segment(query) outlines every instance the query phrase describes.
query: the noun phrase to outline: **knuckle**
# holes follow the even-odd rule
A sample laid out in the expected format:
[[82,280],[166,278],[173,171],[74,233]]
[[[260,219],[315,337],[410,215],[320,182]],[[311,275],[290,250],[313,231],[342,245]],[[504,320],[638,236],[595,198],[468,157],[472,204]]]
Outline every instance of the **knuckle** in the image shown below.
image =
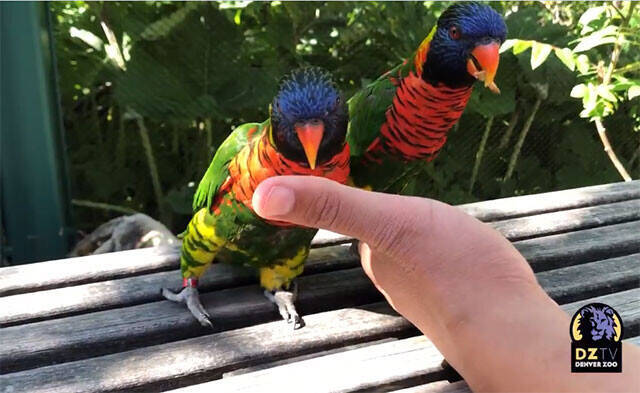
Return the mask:
[[393,216],[388,222],[373,229],[374,233],[371,244],[375,248],[382,250],[390,256],[406,258],[413,260],[417,251],[416,246],[420,246],[424,244],[431,230],[432,216],[431,206],[428,204],[424,209],[420,209],[409,214]]
[[334,228],[340,218],[341,206],[340,200],[336,198],[331,198],[328,193],[322,192],[315,198],[306,212],[305,217],[307,221],[319,227],[328,228]]

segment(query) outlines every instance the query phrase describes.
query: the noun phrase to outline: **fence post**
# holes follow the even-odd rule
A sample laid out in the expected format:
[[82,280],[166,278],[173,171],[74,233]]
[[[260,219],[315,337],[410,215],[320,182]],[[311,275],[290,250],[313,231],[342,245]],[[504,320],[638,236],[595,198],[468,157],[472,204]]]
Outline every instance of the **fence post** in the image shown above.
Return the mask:
[[69,192],[64,143],[57,90],[56,69],[49,12],[46,4],[37,2],[1,2],[0,7],[0,132],[1,174],[0,195],[2,211],[0,215],[3,230],[1,256],[4,261],[14,264],[64,257],[69,248],[72,231],[70,227]]

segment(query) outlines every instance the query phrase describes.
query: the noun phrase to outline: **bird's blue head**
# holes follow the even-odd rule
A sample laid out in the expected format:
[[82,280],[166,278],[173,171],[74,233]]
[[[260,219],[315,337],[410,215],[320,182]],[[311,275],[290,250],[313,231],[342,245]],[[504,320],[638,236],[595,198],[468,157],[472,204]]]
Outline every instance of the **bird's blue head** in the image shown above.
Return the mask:
[[497,92],[497,88],[493,82],[498,67],[500,46],[506,39],[507,29],[502,16],[488,5],[472,2],[457,2],[446,9],[438,20],[436,30],[430,43],[426,60],[423,66],[423,79],[433,84],[442,83],[450,87],[471,86],[476,79],[484,81],[485,86]]
[[346,104],[328,72],[318,67],[310,67],[295,70],[283,78],[278,92],[271,106],[271,138],[277,150],[285,157],[302,165],[307,165],[312,169],[328,161],[343,149],[349,119]]

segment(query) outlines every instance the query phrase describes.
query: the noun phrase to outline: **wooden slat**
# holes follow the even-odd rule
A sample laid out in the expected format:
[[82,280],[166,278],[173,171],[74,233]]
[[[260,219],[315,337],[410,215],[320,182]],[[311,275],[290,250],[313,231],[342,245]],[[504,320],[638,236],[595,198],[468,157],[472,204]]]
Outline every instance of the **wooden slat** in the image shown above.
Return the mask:
[[324,247],[332,245],[342,244],[347,243],[352,241],[352,238],[341,234],[326,230],[320,229],[314,238],[312,242],[312,247],[315,248]]
[[215,378],[231,369],[311,352],[315,350],[324,349],[392,336],[397,333],[401,336],[410,330],[410,325],[402,318],[393,313],[387,305],[379,303],[374,305],[339,310],[310,315],[305,318],[308,327],[294,332],[284,328],[279,321],[161,345],[148,347],[80,361],[46,367],[0,376],[0,386],[13,392],[93,392],[125,390],[130,391],[136,389],[144,391],[183,386]]
[[530,263],[535,271],[549,270],[554,268],[573,265],[640,252],[640,221],[625,223],[567,233],[520,241],[513,244],[521,252]]
[[[201,327],[183,305],[165,301],[159,301],[135,306],[22,325],[13,326],[0,329],[0,373],[88,357],[210,333],[210,329]],[[347,307],[379,301],[382,297],[365,276],[361,268],[305,276],[299,279],[300,292],[297,306],[302,315],[328,310],[338,303]],[[281,318],[274,307],[263,295],[260,288],[256,285],[229,289],[203,294],[200,298],[212,317],[216,331],[232,329]],[[281,327],[285,331],[290,329],[282,320]]]
[[[132,305],[161,299],[157,288],[171,284],[179,276],[176,270],[124,278],[116,281],[106,281],[26,294],[0,298],[0,326],[45,319],[55,316],[71,315],[79,313]],[[617,225],[538,239],[515,243],[537,270],[548,269],[568,261],[581,262],[609,256],[612,248],[622,253],[640,249],[640,238],[634,234],[640,222],[626,224],[621,227]],[[627,217],[629,211],[640,214],[640,201],[633,201],[566,211],[493,223],[509,238],[553,231],[554,225],[567,229],[568,222],[575,227],[582,225],[593,225],[596,221],[602,224],[615,222]],[[356,266],[356,260],[348,251],[346,245],[313,249],[307,265],[310,272]],[[253,272],[243,269],[235,276],[222,265],[216,265],[204,279],[202,284],[204,291],[249,283],[253,280]],[[544,265],[535,265],[540,260],[552,261]],[[598,212],[603,213],[603,219],[595,218]],[[589,217],[583,220],[580,216]],[[633,209],[639,204],[637,211]],[[113,253],[113,258],[119,257]]]
[[[609,202],[600,205],[584,207],[575,207],[559,205],[554,211],[546,213],[542,210],[534,215],[527,215],[517,218],[510,218],[510,213],[503,216],[495,215],[495,210],[491,212],[489,223],[511,241],[515,241],[533,237],[537,237],[596,227],[605,225],[609,225],[636,220],[640,220],[640,195],[637,199]],[[351,238],[347,236],[328,231],[320,230],[314,241],[317,247],[350,242]],[[483,216],[481,208],[473,204],[474,208],[470,209],[464,205],[460,206],[464,211],[482,220]],[[545,194],[533,195],[539,199]],[[525,212],[527,207],[523,205],[521,207]],[[488,204],[493,205],[495,201],[489,201]],[[480,205],[486,203],[481,201]]]
[[[56,365],[0,376],[0,386],[10,387],[16,392],[24,391],[35,392],[125,390],[140,389],[145,390],[183,386],[219,377],[225,372],[235,369],[324,349],[396,336],[403,337],[415,332],[408,323],[398,316],[385,304],[377,304],[306,316],[308,327],[295,332],[283,328],[282,322],[274,322],[156,346],[142,348],[85,360]],[[602,302],[610,305],[616,309],[625,323],[625,334],[636,335],[640,324],[640,289],[635,289],[561,306],[570,315],[587,302]]]
[[640,220],[640,199],[602,205],[561,211],[499,221],[490,224],[511,241],[515,241],[535,237],[545,236],[572,231],[581,230],[602,226]]
[[31,291],[82,284],[92,282],[166,270],[176,269],[178,265],[178,249],[173,247],[156,247],[113,253],[71,258],[45,262],[0,268],[0,295],[4,296]]
[[[435,346],[424,335],[403,340],[372,345],[343,353],[332,354],[313,359],[296,362],[263,370],[179,389],[175,393],[224,392],[231,393],[252,392],[259,386],[261,392],[294,392],[301,388],[305,391],[332,392],[350,392],[377,388],[385,391],[442,379],[443,371],[440,365],[443,358]],[[634,301],[633,296],[640,294],[639,290],[588,300],[592,302],[602,300],[619,311],[625,324],[636,328],[640,325],[640,299]],[[585,302],[577,302],[562,306],[564,311],[571,315]],[[283,379],[291,383],[283,385]]]
[[640,288],[636,288],[616,293],[583,300],[561,306],[563,310],[572,315],[581,307],[587,304],[597,302],[606,304],[614,308],[619,314],[624,324],[623,339],[640,335]]
[[460,206],[464,211],[486,222],[501,219],[513,218],[555,211],[585,207],[640,198],[640,180],[630,181],[553,192],[506,198],[463,205]]
[[541,272],[536,275],[538,282],[556,302],[566,303],[584,299],[589,297],[598,296],[633,288],[640,286],[640,253],[558,269]]
[[[0,326],[7,326],[88,312],[128,306],[162,300],[159,288],[164,287],[179,289],[181,276],[179,270],[166,271],[108,281],[79,285],[10,296],[0,297]],[[205,292],[250,284],[257,282],[255,269],[237,267],[225,264],[217,264],[212,266],[200,281],[200,291]],[[359,266],[357,258],[349,249],[349,245],[338,245],[313,251],[305,265],[304,275]]]
[[[177,248],[149,248],[87,257],[71,258],[41,263],[0,268],[0,296],[15,294],[100,281],[159,271],[171,270],[177,268],[178,262]],[[625,182],[555,192],[502,199],[469,204],[460,206],[464,211],[484,221],[493,221],[543,213],[625,201],[640,198],[640,181]],[[314,242],[318,246],[349,241],[343,236],[322,231]]]
[[[0,330],[0,338],[5,337],[8,344],[1,347],[0,360],[6,359],[8,369],[14,370],[43,365],[63,359],[74,360],[81,356],[89,357],[125,349],[127,344],[135,346],[156,344],[162,340],[186,338],[205,333],[182,306],[165,302],[155,302],[125,308],[35,323],[26,328],[16,326]],[[216,327],[224,329],[249,325],[252,316],[261,321],[277,318],[272,306],[264,300],[256,286],[203,294],[203,303],[215,318],[221,318]],[[339,295],[347,292],[360,299],[368,299],[377,294],[366,277],[359,273],[349,271],[328,273],[320,278],[331,284],[321,283],[317,289],[313,276],[301,279],[301,310],[305,310],[303,299],[326,309],[353,305],[351,298]],[[553,259],[549,255],[571,256],[576,251],[572,241],[565,242],[561,239],[548,239],[572,234],[527,240],[528,249],[523,252],[537,270],[547,270],[547,264],[555,265],[562,261],[562,257]],[[595,288],[601,288],[604,284],[590,285],[587,281],[584,286],[576,285],[571,300],[584,298],[583,292],[592,293]],[[618,226],[591,229],[591,242],[599,242],[607,247],[607,239],[601,239],[601,230]],[[620,279],[613,271],[598,277],[595,281],[602,283],[611,277],[611,281]],[[326,292],[326,285],[330,285],[335,292],[335,298]],[[573,281],[571,275],[558,274],[566,279],[569,286]],[[562,281],[551,281],[553,287],[563,286]],[[231,300],[220,310],[222,298]],[[42,340],[50,336],[55,331],[56,340]],[[609,235],[622,236],[623,231],[614,231]],[[541,252],[546,259],[539,262],[536,258]],[[321,294],[325,300],[314,300],[315,294]],[[638,242],[638,236],[632,236],[631,243]],[[117,320],[117,328],[110,327]],[[342,282],[338,282],[342,277],[348,277]],[[560,291],[560,296],[570,296]],[[584,259],[590,255],[582,253]],[[83,350],[72,349],[78,346]],[[130,331],[137,332],[131,336]]]
[[350,351],[314,358],[264,370],[227,378],[204,384],[191,386],[175,390],[176,393],[233,392],[255,392],[257,388],[261,392],[296,393],[301,391],[308,392],[346,392],[379,388],[383,385],[387,388],[401,382],[405,386],[410,383],[427,383],[426,374],[433,380],[443,375],[441,364],[443,358],[432,343],[423,335],[406,339],[358,348]]
[[462,381],[451,383],[444,381],[439,381],[437,382],[431,383],[415,386],[408,388],[393,391],[393,393],[472,393],[466,382]]

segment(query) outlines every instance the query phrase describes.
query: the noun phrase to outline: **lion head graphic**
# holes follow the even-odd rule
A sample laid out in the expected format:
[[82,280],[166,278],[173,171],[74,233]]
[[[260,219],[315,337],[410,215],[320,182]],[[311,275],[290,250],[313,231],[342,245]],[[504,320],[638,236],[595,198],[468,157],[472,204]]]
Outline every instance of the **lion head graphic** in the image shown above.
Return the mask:
[[600,306],[596,305],[589,305],[582,308],[576,316],[577,330],[580,336],[580,341],[595,342],[613,342],[619,340],[619,332],[618,317],[611,307],[604,305]]

